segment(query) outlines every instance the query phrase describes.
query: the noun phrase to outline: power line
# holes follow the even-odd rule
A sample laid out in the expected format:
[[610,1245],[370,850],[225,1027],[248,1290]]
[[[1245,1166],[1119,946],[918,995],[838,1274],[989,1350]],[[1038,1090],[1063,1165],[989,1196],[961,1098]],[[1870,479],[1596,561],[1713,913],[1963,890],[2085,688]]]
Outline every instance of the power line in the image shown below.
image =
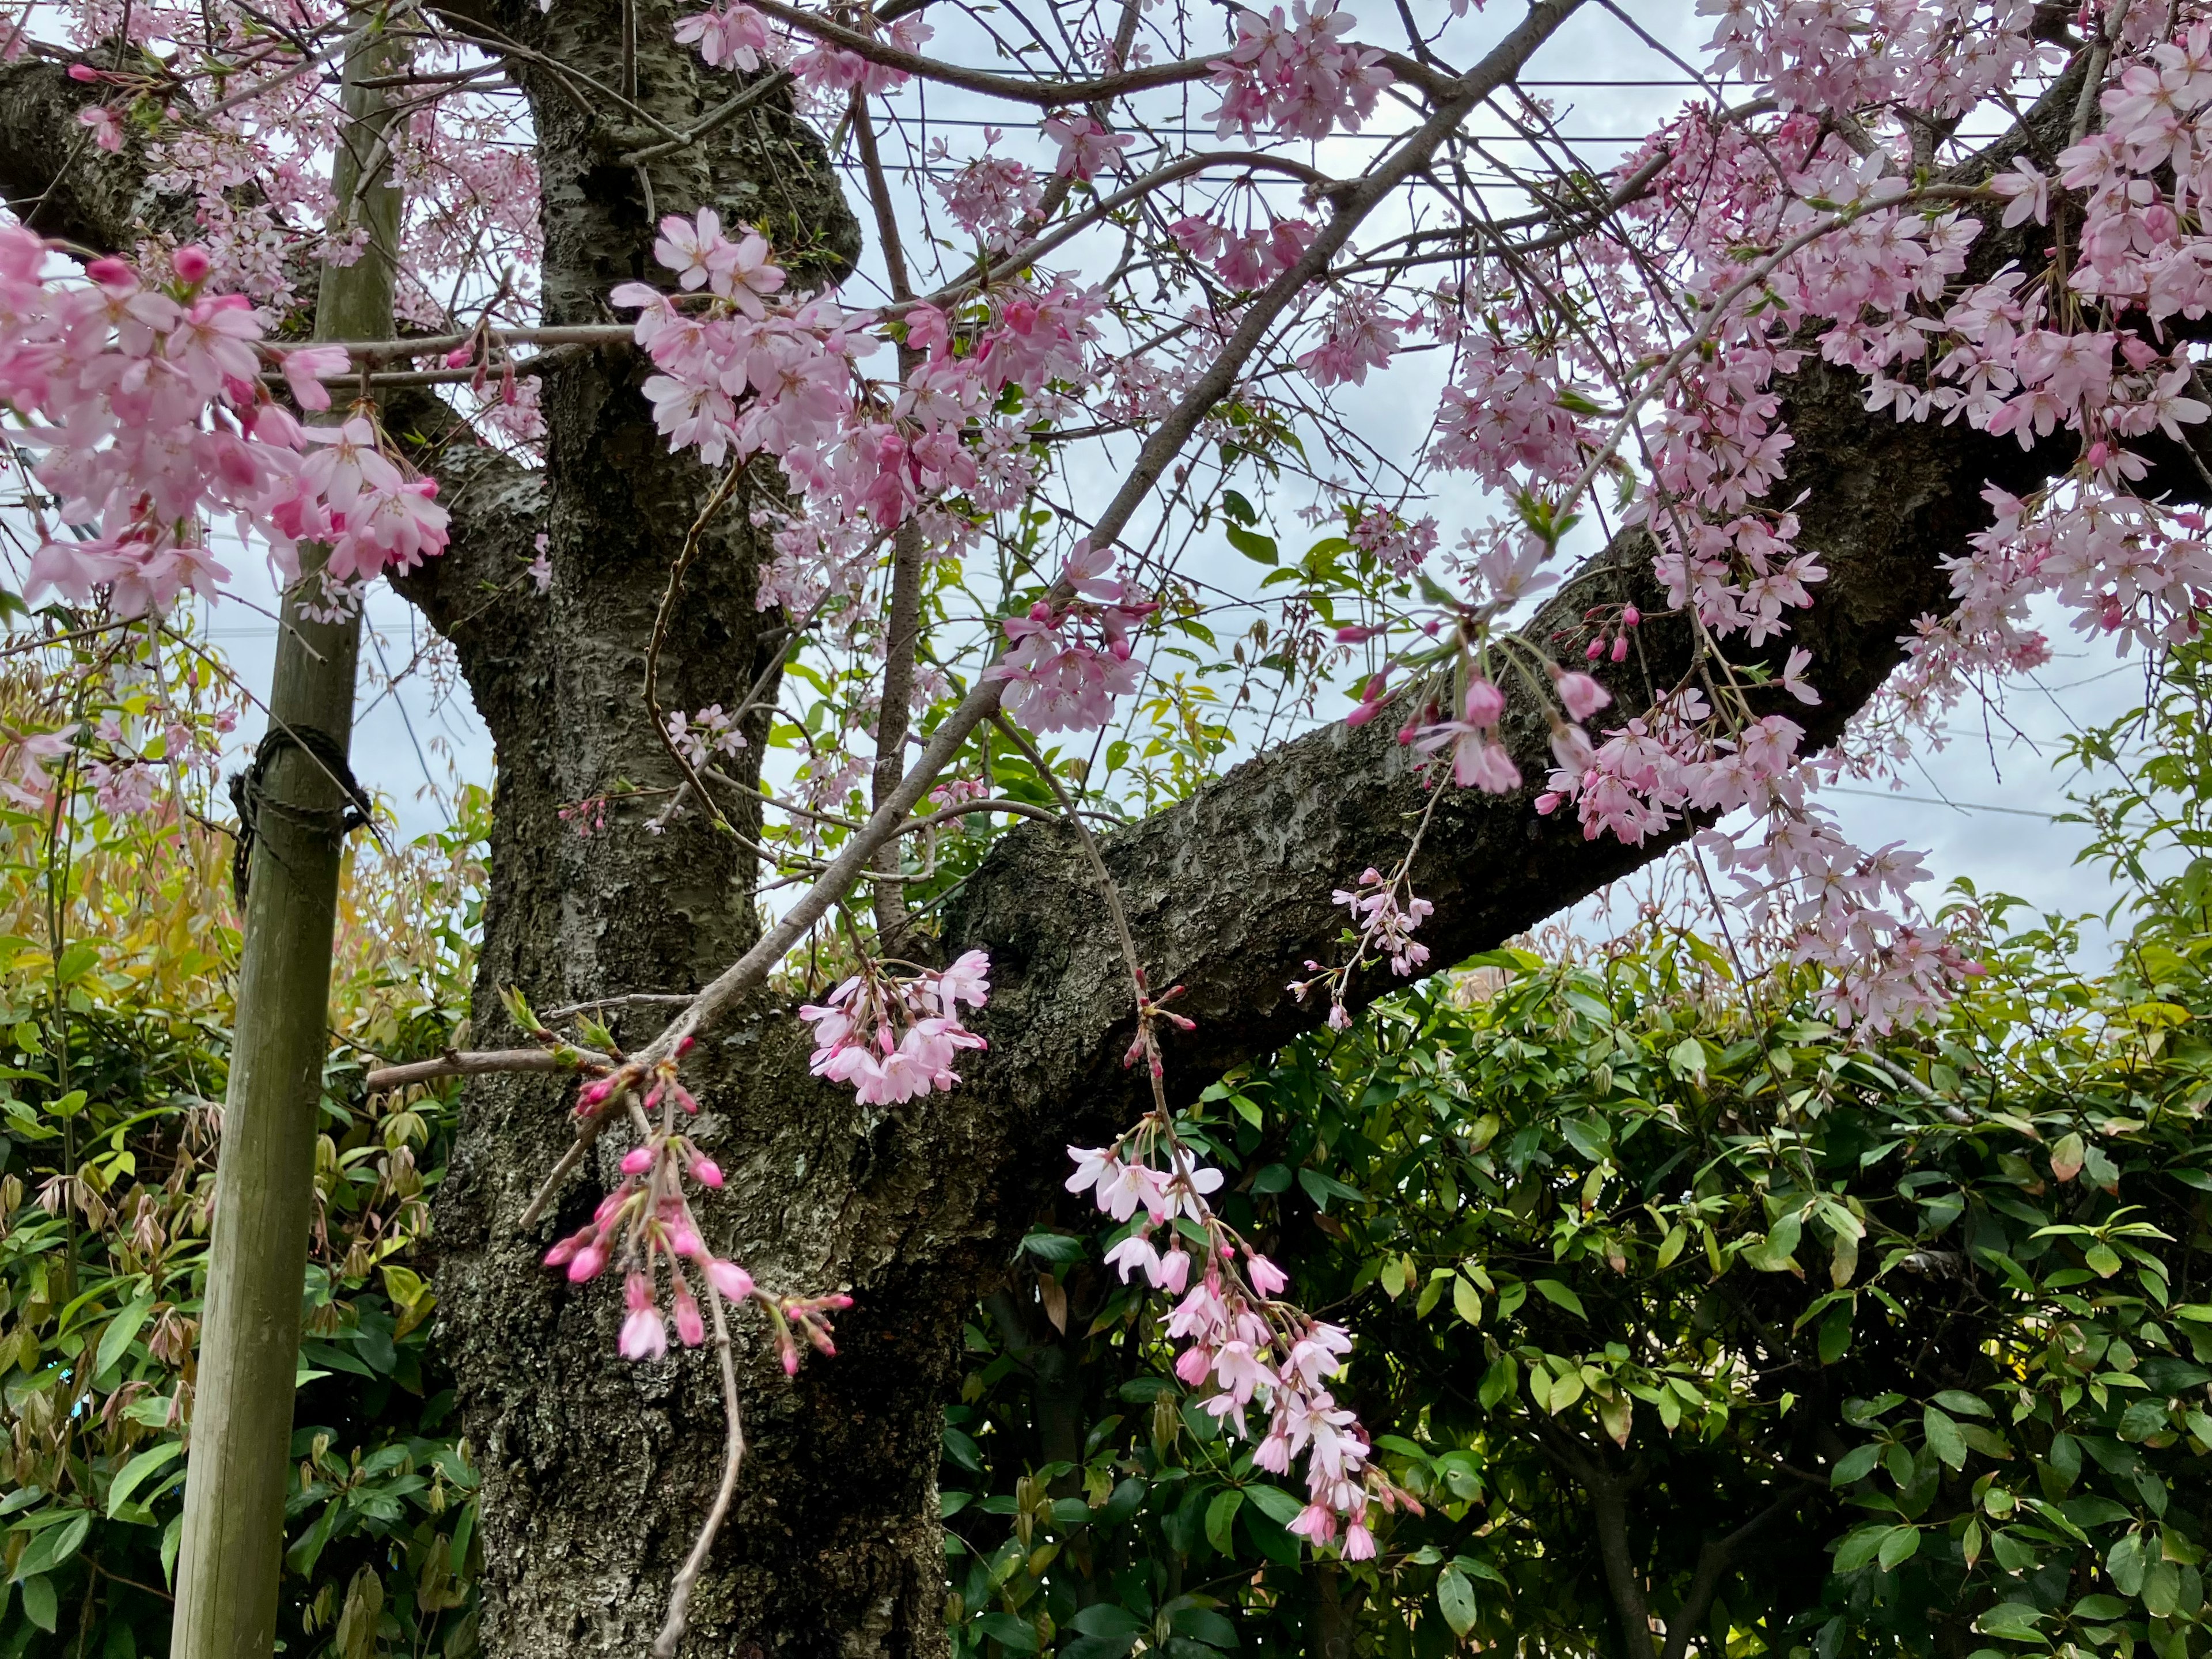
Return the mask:
[[1989,812],[2033,817],[2050,822],[2059,822],[2058,815],[2038,811],[1990,804],[1963,802],[1936,797],[1924,797],[1826,784],[1818,793],[1860,796],[1870,799],[1937,805],[1964,813]]

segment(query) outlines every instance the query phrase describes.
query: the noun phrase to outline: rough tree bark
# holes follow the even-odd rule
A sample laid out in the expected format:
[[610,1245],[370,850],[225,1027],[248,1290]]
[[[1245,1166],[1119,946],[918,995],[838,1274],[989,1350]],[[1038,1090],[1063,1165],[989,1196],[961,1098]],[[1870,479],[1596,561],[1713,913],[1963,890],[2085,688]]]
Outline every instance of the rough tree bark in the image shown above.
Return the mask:
[[[692,1066],[729,1190],[702,1218],[772,1291],[852,1290],[836,1360],[812,1359],[789,1382],[750,1328],[741,1354],[750,1450],[737,1507],[696,1598],[685,1652],[900,1659],[940,1651],[944,1581],[934,1498],[941,1413],[962,1319],[1003,1280],[1012,1244],[1061,1171],[1063,1146],[1127,1122],[1138,1096],[1117,1064],[1129,1027],[1115,945],[1100,933],[1082,854],[1063,833],[1035,826],[1007,835],[945,915],[942,950],[989,949],[995,990],[963,1087],[890,1113],[809,1077],[805,1032],[781,1010],[756,1005],[708,1032]],[[612,349],[562,367],[547,383],[548,465],[526,472],[468,443],[427,399],[399,407],[457,513],[453,549],[402,586],[454,644],[499,753],[493,872],[475,1027],[488,1041],[502,1030],[498,990],[517,984],[539,1006],[697,986],[756,936],[751,860],[691,811],[658,836],[641,826],[678,782],[644,715],[641,673],[654,608],[710,480],[666,453],[635,389],[645,372],[632,353]],[[474,1081],[439,1212],[441,1334],[483,1469],[488,1649],[502,1656],[641,1653],[719,1470],[720,1402],[704,1361],[633,1366],[613,1357],[618,1297],[602,1284],[578,1291],[537,1264],[545,1243],[587,1214],[611,1170],[578,1179],[532,1236],[514,1224],[568,1136],[562,1089],[542,1077]],[[1199,1030],[1169,1047],[1170,1085],[1182,1096],[1315,1023],[1282,989],[1307,957],[1326,955],[1340,922],[1328,894],[1365,866],[1394,863],[1426,795],[1384,720],[1357,732],[1335,725],[1283,744],[1104,845],[1155,984],[1186,983]],[[1829,741],[1894,667],[1912,620],[1948,604],[1941,562],[1987,521],[1985,480],[2021,489],[2065,458],[1865,413],[1856,378],[1813,362],[1784,386],[1796,443],[1786,485],[1832,574],[1794,629],[1815,656],[1826,701],[1809,722]],[[1534,813],[1531,799],[1455,793],[1438,805],[1413,878],[1437,908],[1423,932],[1442,965],[1525,928],[1653,857]],[[616,158],[647,135],[534,61],[520,66],[540,135],[548,321],[603,320],[605,290],[649,269],[650,227],[641,179]],[[704,143],[648,165],[658,212],[716,206],[812,253],[817,281],[850,264],[859,239],[817,137],[767,102]],[[741,502],[722,515],[689,580],[663,665],[664,707],[732,706],[780,648],[774,615],[755,610],[756,554]],[[621,60],[619,0],[565,0],[453,15],[611,79]],[[679,128],[728,88],[671,44],[671,0],[639,0],[637,101]],[[42,198],[75,240],[124,246],[147,211],[120,172],[106,185]],[[1687,665],[1686,631],[1658,622],[1642,629],[1643,659],[1608,676],[1625,713]],[[1601,554],[1567,609],[1632,596],[1653,611],[1647,547],[1631,537]],[[53,184],[53,155],[13,142],[16,111],[0,86],[0,185],[27,204]],[[520,577],[537,532],[550,536],[554,586],[542,598]],[[1540,776],[1542,729],[1524,712],[1516,735],[1525,769]]]

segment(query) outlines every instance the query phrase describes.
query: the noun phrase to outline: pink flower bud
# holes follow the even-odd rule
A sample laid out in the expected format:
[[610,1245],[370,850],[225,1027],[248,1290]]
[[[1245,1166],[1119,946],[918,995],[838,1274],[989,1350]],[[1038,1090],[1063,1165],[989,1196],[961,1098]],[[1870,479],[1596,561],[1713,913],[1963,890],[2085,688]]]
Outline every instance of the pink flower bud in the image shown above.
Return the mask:
[[86,267],[87,275],[94,283],[109,287],[125,287],[136,285],[136,274],[126,262],[112,256],[92,260]]
[[1559,675],[1555,684],[1561,702],[1570,716],[1577,721],[1583,720],[1612,702],[1611,695],[1596,680],[1581,672]]
[[704,1325],[698,1304],[687,1287],[679,1286],[674,1297],[673,1304],[677,1333],[684,1346],[696,1347],[702,1344],[705,1334]]
[[543,1259],[544,1265],[550,1267],[564,1266],[574,1257],[581,1248],[583,1234],[563,1237],[550,1249]]
[[81,83],[92,83],[100,80],[99,72],[90,65],[82,63],[72,63],[66,71],[68,78]]
[[711,1158],[701,1154],[695,1158],[690,1167],[691,1177],[703,1187],[719,1190],[724,1186],[723,1176],[718,1166]]
[[1641,617],[1638,607],[1632,604],[1625,606],[1621,617],[1621,621],[1624,626],[1629,628],[1635,628],[1640,623]]
[[1625,662],[1628,654],[1629,646],[1626,633],[1615,635],[1610,653],[1610,660],[1616,664]]
[[705,1265],[705,1270],[716,1291],[731,1302],[742,1302],[753,1293],[755,1281],[744,1268],[732,1262],[717,1258],[710,1258]]
[[642,1174],[650,1167],[654,1154],[650,1146],[639,1146],[630,1150],[623,1159],[621,1168],[623,1174],[632,1176]]
[[1606,648],[1604,636],[1601,635],[1591,640],[1585,650],[1585,659],[1589,661],[1597,661],[1602,655]]
[[447,353],[443,362],[447,368],[457,368],[465,367],[471,361],[472,352],[471,346],[464,345]]
[[669,1236],[669,1248],[673,1254],[685,1259],[704,1260],[708,1254],[700,1237],[694,1229],[686,1223],[680,1221],[672,1227]]
[[1366,625],[1349,625],[1338,628],[1334,635],[1337,642],[1346,644],[1360,644],[1378,636],[1386,631],[1383,628]]
[[584,1283],[597,1276],[607,1265],[608,1253],[603,1243],[594,1242],[580,1249],[568,1264],[567,1275],[572,1283]]
[[205,279],[212,269],[212,258],[205,249],[196,245],[187,245],[176,250],[172,258],[173,269],[179,280],[190,286],[196,286]]
[[1156,1286],[1170,1294],[1179,1295],[1186,1289],[1191,1258],[1183,1250],[1176,1249],[1159,1258],[1158,1269],[1152,1275]]

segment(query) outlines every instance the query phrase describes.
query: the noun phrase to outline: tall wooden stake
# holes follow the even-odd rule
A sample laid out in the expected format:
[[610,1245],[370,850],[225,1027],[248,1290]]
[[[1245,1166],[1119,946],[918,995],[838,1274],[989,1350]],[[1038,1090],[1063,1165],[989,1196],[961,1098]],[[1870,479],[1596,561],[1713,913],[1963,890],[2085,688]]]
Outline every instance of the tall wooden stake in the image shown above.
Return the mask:
[[[348,749],[354,703],[360,619],[326,623],[306,612],[321,596],[313,579],[327,550],[301,548],[302,582],[284,598],[263,759],[256,769],[243,948],[190,1447],[171,1659],[258,1659],[274,1650],[300,1331],[346,795],[334,775]],[[389,337],[401,193],[391,179],[386,129],[394,118],[384,89],[362,83],[397,71],[404,54],[375,21],[349,43],[343,74],[344,119],[333,168],[336,227],[366,228],[368,245],[354,264],[324,269],[314,332],[321,339]]]

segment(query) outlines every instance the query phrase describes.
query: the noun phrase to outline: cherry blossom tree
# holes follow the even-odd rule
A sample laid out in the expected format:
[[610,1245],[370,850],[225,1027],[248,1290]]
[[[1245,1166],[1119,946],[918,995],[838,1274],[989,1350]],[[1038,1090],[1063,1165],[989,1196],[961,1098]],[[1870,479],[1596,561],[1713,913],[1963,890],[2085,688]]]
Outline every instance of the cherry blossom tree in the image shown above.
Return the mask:
[[[2038,616],[2148,657],[2195,633],[2207,595],[2204,334],[2212,19],[2192,0],[1704,1],[1690,57],[1652,19],[1602,0],[1273,8],[596,0],[362,7],[82,3],[16,13],[0,69],[0,393],[21,493],[21,585],[53,626],[155,629],[264,556],[318,614],[346,615],[389,579],[447,642],[499,750],[492,890],[473,1029],[482,1046],[371,1083],[474,1079],[440,1218],[440,1316],[483,1481],[489,1645],[495,1651],[927,1653],[943,1639],[933,1472],[962,1320],[1041,1206],[1093,1203],[1127,1228],[1113,1265],[1155,1287],[1182,1382],[1308,1502],[1295,1529],[1316,1549],[1368,1559],[1401,1502],[1330,1391],[1346,1341],[1207,1200],[1222,1182],[1179,1129],[1181,1107],[1229,1069],[1683,848],[1715,902],[1820,972],[1838,1025],[1877,1033],[1922,1016],[1978,969],[1919,907],[1912,853],[1852,846],[1820,796],[1836,775],[1881,776],[1957,704],[2045,659]],[[400,181],[396,340],[305,341],[316,291],[365,250],[328,183],[343,125],[331,68],[372,27],[407,50],[380,87],[405,113],[352,168]],[[1540,82],[1598,33],[1689,94],[1626,153],[1589,158]],[[43,763],[77,734],[12,733],[10,775],[35,794]]]

